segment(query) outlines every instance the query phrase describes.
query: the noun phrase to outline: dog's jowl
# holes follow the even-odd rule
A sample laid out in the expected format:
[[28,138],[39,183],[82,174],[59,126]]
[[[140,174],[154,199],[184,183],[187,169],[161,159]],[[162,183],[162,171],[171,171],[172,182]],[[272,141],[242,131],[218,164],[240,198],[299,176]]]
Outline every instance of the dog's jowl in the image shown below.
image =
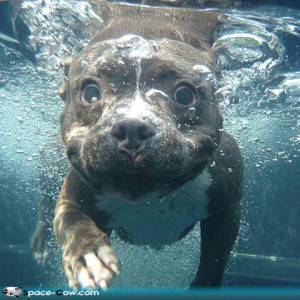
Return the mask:
[[63,250],[63,262],[71,286],[85,288],[106,288],[111,282],[115,273],[120,273],[120,264],[109,242],[109,236],[113,229],[126,242],[140,245],[160,245],[176,241],[184,236],[197,222],[201,220],[201,262],[192,286],[220,286],[226,263],[239,229],[239,203],[242,191],[243,171],[242,161],[236,141],[222,129],[222,120],[214,94],[216,85],[210,39],[213,30],[218,24],[218,11],[130,6],[125,4],[116,4],[99,1],[98,13],[105,23],[84,51],[65,62],[65,82],[59,93],[65,102],[65,107],[61,117],[61,129],[70,167],[56,206],[54,225],[55,234]]

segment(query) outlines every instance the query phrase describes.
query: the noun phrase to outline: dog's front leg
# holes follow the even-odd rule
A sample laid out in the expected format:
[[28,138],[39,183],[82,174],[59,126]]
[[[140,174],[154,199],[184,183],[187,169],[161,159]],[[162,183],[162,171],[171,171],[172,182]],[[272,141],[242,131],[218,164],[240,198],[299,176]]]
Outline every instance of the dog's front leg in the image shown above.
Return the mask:
[[63,252],[63,261],[65,269],[69,279],[69,286],[79,288],[99,288],[106,289],[112,280],[114,273],[119,273],[119,262],[110,246],[107,235],[99,229],[91,218],[85,214],[80,206],[80,202],[85,202],[84,198],[86,193],[84,189],[84,184],[70,172],[67,177],[56,206],[54,224],[54,230],[57,238],[62,246]]
[[193,282],[192,281],[191,287],[203,287],[207,286],[216,287],[221,286],[224,272],[230,252],[237,236],[239,229],[239,209],[237,207],[219,215],[213,215],[201,222],[201,251],[200,266]]
[[[42,195],[42,199],[39,205],[38,212],[38,218],[35,230],[33,236],[31,240],[31,250],[34,257],[38,264],[44,265],[47,261],[49,253],[48,254],[49,248],[48,244],[51,239],[53,239],[52,225],[53,219],[54,201],[47,195]],[[52,205],[52,212],[50,209]],[[51,215],[50,210],[52,213]]]

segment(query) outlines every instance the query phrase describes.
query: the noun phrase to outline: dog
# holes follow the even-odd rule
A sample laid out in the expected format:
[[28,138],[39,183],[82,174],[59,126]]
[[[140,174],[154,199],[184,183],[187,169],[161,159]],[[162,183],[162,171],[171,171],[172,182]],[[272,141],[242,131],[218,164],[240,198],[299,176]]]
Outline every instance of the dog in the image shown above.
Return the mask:
[[[161,245],[174,242],[185,236],[197,222],[201,220],[201,255],[199,269],[190,287],[211,286],[220,286],[229,255],[238,234],[240,202],[243,185],[243,163],[239,149],[233,137],[225,131],[215,95],[216,82],[213,55],[210,42],[213,31],[220,22],[217,10],[195,10],[131,5],[94,0],[93,4],[97,6],[97,13],[104,23],[82,53],[76,54],[64,62],[64,83],[59,93],[65,104],[61,117],[61,132],[70,166],[55,207],[54,232],[63,250],[63,263],[71,287],[107,289],[115,274],[120,273],[120,263],[110,245],[109,237],[113,229],[124,241],[139,245]],[[33,249],[43,240],[45,228],[39,225],[35,233]],[[40,208],[39,223],[43,223],[44,203]]]

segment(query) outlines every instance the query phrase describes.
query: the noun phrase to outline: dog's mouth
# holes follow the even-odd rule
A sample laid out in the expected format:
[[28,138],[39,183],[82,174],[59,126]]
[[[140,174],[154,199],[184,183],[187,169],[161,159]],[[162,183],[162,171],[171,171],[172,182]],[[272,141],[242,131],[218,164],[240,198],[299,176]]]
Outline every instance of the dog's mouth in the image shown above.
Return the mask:
[[141,201],[145,198],[147,194],[155,193],[156,197],[161,197],[165,196],[187,182],[202,171],[212,153],[213,145],[213,141],[210,137],[205,136],[201,139],[192,141],[183,137],[176,130],[170,129],[165,129],[166,134],[157,134],[143,140],[138,147],[128,147],[125,140],[119,141],[108,131],[96,127],[85,134],[79,134],[71,136],[67,143],[67,154],[71,163],[80,174],[87,184],[92,187],[95,191],[110,194],[118,194],[123,198],[133,201]]
[[146,156],[144,149],[141,149],[133,153],[127,150],[107,151],[110,156],[107,160],[111,163],[98,164],[96,158],[89,156],[82,155],[81,150],[84,144],[84,137],[70,139],[67,148],[67,154],[70,161],[75,168],[90,186],[97,190],[110,194],[119,194],[121,197],[131,201],[138,201],[142,199],[145,194],[154,193],[159,196],[164,196],[169,188],[170,179],[175,175],[173,174],[164,173],[162,169],[160,173],[153,172],[154,166],[152,169],[143,166],[143,161]]
[[179,179],[174,172],[166,172],[165,170],[161,170],[161,172],[155,172],[151,169],[134,167],[133,165],[139,165],[133,158],[127,159],[128,163],[127,168],[115,168],[106,172],[104,177],[102,174],[93,173],[84,166],[83,165],[81,157],[73,154],[70,158],[73,166],[75,166],[87,184],[92,187],[95,191],[110,195],[116,195],[125,200],[132,202],[142,202],[147,201],[147,199],[162,198],[175,190],[189,180],[188,176],[185,176]]
[[131,201],[142,201],[142,200],[146,194],[155,194],[159,197],[161,193],[161,188],[163,184],[156,179],[146,174],[135,174],[129,172],[129,173],[116,176],[109,179],[108,182],[102,183],[103,192],[110,194],[117,194],[122,198]]
[[[138,164],[143,161],[143,160],[145,156],[144,146],[141,147],[141,148],[137,150],[133,149],[129,149],[123,148],[118,150],[119,154],[124,156],[127,159],[133,164]],[[127,173],[134,174],[138,173],[136,170],[132,169],[127,171],[129,172]]]
[[[151,201],[155,199],[162,199],[175,191],[182,186],[187,182],[195,178],[198,172],[189,174],[189,176],[183,176],[170,181],[162,178],[156,178],[149,175],[140,173],[140,174],[127,173],[111,178],[106,182],[101,184],[102,188],[101,192],[105,194],[113,195],[117,195],[122,199],[132,202],[146,202]],[[202,167],[200,173],[203,169]]]

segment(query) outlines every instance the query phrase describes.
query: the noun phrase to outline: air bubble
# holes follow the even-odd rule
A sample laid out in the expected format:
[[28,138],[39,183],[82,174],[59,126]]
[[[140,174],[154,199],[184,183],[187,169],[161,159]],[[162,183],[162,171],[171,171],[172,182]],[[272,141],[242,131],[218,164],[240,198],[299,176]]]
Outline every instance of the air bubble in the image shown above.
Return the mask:
[[197,110],[193,107],[189,109],[186,114],[187,114],[187,115],[189,119],[189,120],[193,120],[195,116],[196,111]]

